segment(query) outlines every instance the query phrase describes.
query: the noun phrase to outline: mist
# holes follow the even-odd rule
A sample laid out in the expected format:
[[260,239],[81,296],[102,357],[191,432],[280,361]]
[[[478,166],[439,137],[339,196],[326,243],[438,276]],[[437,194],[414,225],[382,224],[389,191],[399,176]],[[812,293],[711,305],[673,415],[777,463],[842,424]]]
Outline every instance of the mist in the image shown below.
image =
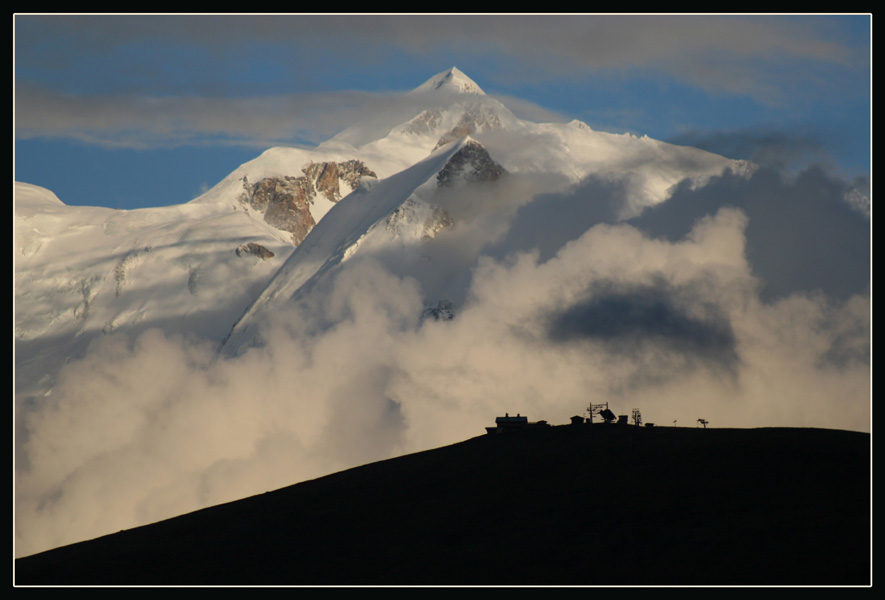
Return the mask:
[[[846,206],[843,187],[766,174],[738,183],[726,177],[672,191],[679,227],[655,230],[652,219],[626,218],[627,182],[587,180],[570,188],[537,193],[545,182],[511,176],[499,185],[462,188],[436,200],[453,215],[454,226],[421,245],[352,257],[314,287],[306,298],[264,318],[260,345],[233,356],[218,355],[216,342],[151,330],[134,337],[121,333],[103,337],[83,359],[66,364],[51,395],[18,407],[15,555],[21,556],[278,488],[365,463],[456,442],[479,435],[506,411],[561,425],[593,404],[607,402],[617,415],[640,409],[645,422],[692,427],[703,417],[711,427],[817,427],[870,431],[870,276],[831,286],[839,268],[869,269],[869,244],[832,243],[869,235],[869,220],[851,209],[830,233],[820,215]],[[754,243],[754,220],[767,220],[779,201],[795,212],[787,224],[841,257],[838,265],[819,264],[817,282],[773,287],[779,271],[768,268],[787,249],[773,241]],[[454,319],[433,319],[423,309],[444,300],[453,302]],[[820,196],[796,208],[790,201],[813,188]],[[795,268],[818,255],[791,253]]]

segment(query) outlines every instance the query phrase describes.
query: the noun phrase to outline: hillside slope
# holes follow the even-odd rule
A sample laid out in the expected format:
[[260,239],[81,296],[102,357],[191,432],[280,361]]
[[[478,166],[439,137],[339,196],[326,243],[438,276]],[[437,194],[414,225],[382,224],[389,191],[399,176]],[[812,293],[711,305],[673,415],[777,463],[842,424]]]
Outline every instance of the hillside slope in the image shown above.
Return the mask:
[[871,582],[870,437],[863,433],[814,429],[693,429],[595,425],[548,427],[510,435],[485,435],[450,446],[363,466],[272,492],[15,561],[16,584],[156,584],[339,585],[343,584],[738,585],[867,585]]

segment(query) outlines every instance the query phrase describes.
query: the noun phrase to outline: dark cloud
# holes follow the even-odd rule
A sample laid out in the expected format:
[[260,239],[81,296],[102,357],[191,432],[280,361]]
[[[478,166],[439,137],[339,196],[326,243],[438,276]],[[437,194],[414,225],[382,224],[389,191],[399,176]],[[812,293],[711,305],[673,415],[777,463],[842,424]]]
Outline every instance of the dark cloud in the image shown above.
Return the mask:
[[608,281],[595,281],[585,299],[551,316],[548,333],[551,340],[558,342],[572,342],[588,340],[602,343],[610,351],[636,356],[647,346],[654,346],[707,363],[715,363],[722,366],[732,366],[737,362],[736,338],[728,319],[715,305],[697,300],[703,295],[696,285],[685,285],[677,288],[660,279],[650,284],[625,286]]
[[770,300],[798,292],[821,291],[834,298],[843,299],[869,289],[871,236],[870,223],[850,202],[853,189],[849,184],[831,176],[820,167],[809,167],[793,178],[773,169],[761,168],[748,178],[728,173],[694,189],[686,182],[679,186],[667,202],[649,209],[630,223],[653,236],[675,241],[682,239],[699,219],[727,205],[741,209],[749,218],[746,234],[747,256],[754,273],[762,280],[762,299]]
[[667,141],[672,144],[696,147],[731,158],[749,160],[764,167],[783,169],[829,159],[829,153],[838,134],[833,132],[816,131],[813,127],[805,126],[801,128],[801,132],[784,130],[775,125],[766,124],[739,130],[707,131],[685,131]]

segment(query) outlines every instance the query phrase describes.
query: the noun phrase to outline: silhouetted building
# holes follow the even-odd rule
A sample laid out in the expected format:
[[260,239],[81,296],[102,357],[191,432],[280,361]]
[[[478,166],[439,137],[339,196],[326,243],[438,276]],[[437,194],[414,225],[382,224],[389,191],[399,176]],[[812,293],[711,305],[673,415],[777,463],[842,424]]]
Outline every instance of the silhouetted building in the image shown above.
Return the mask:
[[575,415],[577,416],[575,416],[571,417],[571,424],[574,425],[582,425],[586,422],[585,421],[584,417]]
[[487,433],[503,433],[509,431],[525,429],[528,425],[527,417],[518,414],[514,417],[506,413],[504,417],[497,417],[495,421],[496,423],[496,427],[486,427]]

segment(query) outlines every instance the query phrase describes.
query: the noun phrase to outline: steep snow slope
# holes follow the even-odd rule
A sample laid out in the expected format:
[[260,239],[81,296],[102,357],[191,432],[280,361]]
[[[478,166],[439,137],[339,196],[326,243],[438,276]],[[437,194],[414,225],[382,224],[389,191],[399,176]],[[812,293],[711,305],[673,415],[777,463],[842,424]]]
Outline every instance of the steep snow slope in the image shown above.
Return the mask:
[[48,190],[19,182],[15,183],[15,223],[16,251],[14,257],[16,388],[17,394],[39,394],[51,389],[55,372],[66,362],[81,355],[96,337],[119,330],[134,334],[151,327],[218,340],[219,324],[228,324],[237,317],[293,249],[277,231],[239,211],[198,204],[125,211],[93,207],[68,207]]
[[[357,253],[369,253],[402,243],[403,238],[415,240],[433,236],[450,222],[450,218],[442,208],[432,203],[435,191],[440,185],[438,177],[453,158],[472,144],[479,146],[468,137],[447,145],[405,170],[376,183],[364,186],[337,204],[297,248],[243,317],[237,323],[224,343],[228,352],[235,352],[252,343],[257,328],[256,319],[293,299],[306,294],[318,279]],[[463,177],[465,173],[461,172],[456,177]]]

